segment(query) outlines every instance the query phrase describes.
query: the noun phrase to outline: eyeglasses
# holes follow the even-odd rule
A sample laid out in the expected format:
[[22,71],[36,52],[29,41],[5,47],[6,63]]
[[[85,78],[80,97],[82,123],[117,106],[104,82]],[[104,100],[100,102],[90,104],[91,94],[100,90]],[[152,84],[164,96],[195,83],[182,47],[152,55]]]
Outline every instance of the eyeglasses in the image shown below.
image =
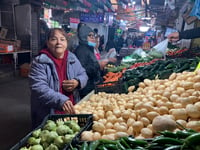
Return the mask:
[[95,38],[95,36],[96,35],[92,34],[87,35],[91,38]]

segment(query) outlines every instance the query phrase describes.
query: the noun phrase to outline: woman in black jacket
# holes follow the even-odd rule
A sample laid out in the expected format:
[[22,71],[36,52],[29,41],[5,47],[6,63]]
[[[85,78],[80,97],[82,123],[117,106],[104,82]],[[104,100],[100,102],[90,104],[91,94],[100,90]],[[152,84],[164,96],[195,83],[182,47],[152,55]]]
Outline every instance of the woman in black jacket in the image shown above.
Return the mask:
[[102,81],[101,72],[102,66],[104,66],[109,62],[105,61],[98,62],[94,53],[94,48],[96,45],[95,35],[92,29],[86,25],[81,25],[78,31],[79,45],[74,52],[81,64],[85,69],[89,79],[88,80],[86,87],[81,90],[80,91],[80,97],[82,98],[85,96],[95,88],[95,84],[99,83]]
[[170,42],[175,42],[182,39],[190,39],[199,38],[200,36],[200,27],[196,28],[195,28],[187,30],[180,32],[174,32],[170,34],[169,34],[167,38],[168,38]]

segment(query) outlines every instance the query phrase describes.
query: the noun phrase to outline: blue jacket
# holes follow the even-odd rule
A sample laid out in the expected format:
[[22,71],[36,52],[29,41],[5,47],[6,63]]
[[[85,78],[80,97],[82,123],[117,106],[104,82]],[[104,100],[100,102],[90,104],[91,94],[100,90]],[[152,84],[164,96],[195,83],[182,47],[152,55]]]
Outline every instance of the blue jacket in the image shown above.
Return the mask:
[[[32,122],[33,128],[37,127],[40,123],[41,124],[45,116],[51,113],[54,113],[54,109],[58,110],[62,110],[62,107],[66,100],[70,99],[65,95],[59,92],[59,81],[55,66],[52,60],[45,54],[40,54],[39,56],[35,57],[36,58],[32,61],[30,74],[29,75],[29,81],[31,92],[31,112]],[[79,61],[74,54],[69,51],[67,61],[67,78],[70,79],[78,79],[80,82],[80,89],[84,88],[85,87],[87,83],[88,77],[85,70],[82,66]],[[75,102],[76,103],[80,101],[79,92],[77,88],[73,93],[74,98]]]

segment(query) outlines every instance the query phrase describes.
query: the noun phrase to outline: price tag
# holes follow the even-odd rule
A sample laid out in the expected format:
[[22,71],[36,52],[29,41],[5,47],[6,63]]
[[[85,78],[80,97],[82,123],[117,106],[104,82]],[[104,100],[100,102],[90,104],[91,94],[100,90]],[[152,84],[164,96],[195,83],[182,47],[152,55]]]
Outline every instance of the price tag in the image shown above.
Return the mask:
[[200,62],[199,62],[195,70],[195,72],[200,69]]

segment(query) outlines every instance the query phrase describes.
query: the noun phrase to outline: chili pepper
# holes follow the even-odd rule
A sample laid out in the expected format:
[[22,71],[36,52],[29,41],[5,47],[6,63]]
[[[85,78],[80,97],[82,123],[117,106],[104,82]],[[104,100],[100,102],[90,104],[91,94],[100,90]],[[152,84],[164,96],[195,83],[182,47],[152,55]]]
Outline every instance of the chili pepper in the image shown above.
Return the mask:
[[104,148],[105,147],[110,150],[116,150],[117,149],[117,145],[115,144],[104,144]]
[[174,138],[168,137],[167,137],[160,136],[156,138],[151,142],[154,143],[163,144],[167,144],[182,145],[183,143],[183,141],[179,139],[179,140]]
[[177,131],[176,134],[178,138],[183,138],[184,139],[193,134],[195,134],[193,132],[189,132],[185,130],[180,130],[182,131]]
[[117,142],[117,149],[120,150],[126,150],[126,149],[118,140]]
[[85,141],[84,141],[80,149],[83,150],[88,150],[88,143]]
[[190,147],[194,147],[198,145],[199,145],[200,137],[200,133],[195,133],[191,135],[186,138],[184,143],[182,147],[182,149],[188,146]]
[[133,149],[136,150],[146,150],[146,148],[139,146],[137,146]]
[[170,146],[164,149],[165,150],[180,150],[181,146],[182,145],[173,145],[171,146]]
[[159,131],[157,132],[166,137],[170,137],[175,138],[177,137],[176,133],[166,130],[164,131]]
[[120,138],[119,140],[122,145],[126,148],[131,148],[128,143],[123,139],[125,138]]
[[163,150],[163,146],[159,145],[157,144],[159,143],[152,143],[146,147],[146,149],[151,150]]
[[148,144],[148,142],[143,140],[132,138],[134,137],[123,137],[125,141],[129,144],[131,144],[135,146],[144,146]]
[[117,140],[113,141],[115,140],[102,139],[99,139],[99,142],[103,144],[117,144],[119,142]]
[[97,141],[92,141],[89,145],[89,150],[95,150],[100,143],[99,140],[95,140]]
[[107,149],[103,143],[102,145],[98,146],[98,150],[108,150],[108,147]]

